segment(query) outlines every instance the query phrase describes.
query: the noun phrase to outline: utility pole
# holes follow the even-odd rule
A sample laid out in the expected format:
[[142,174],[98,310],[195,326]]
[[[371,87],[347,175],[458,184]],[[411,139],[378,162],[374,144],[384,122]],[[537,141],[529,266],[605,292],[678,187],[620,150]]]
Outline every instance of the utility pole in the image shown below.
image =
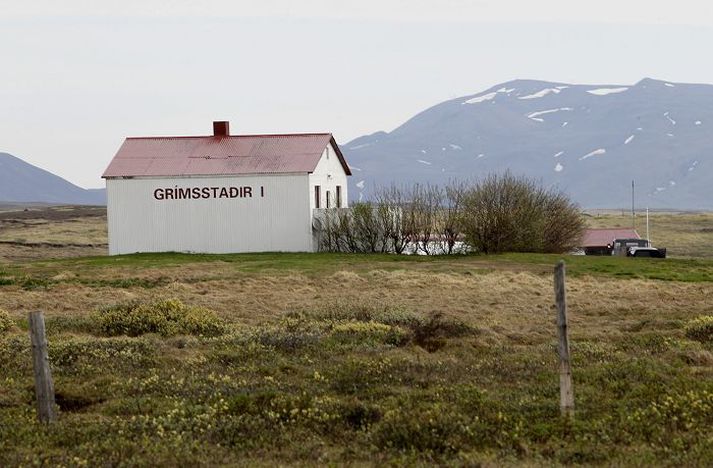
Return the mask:
[[632,196],[632,211],[631,209],[632,217],[632,229],[635,229],[635,206],[634,202],[635,184],[633,179],[631,184]]
[[648,246],[651,247],[652,245],[650,236],[649,231],[649,209],[647,205],[646,212],[646,237],[648,242]]

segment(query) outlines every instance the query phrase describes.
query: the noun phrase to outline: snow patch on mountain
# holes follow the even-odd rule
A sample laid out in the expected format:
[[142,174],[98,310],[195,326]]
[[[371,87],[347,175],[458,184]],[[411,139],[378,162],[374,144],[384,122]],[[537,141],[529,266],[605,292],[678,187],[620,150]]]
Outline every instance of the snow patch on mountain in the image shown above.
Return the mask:
[[513,88],[509,89],[504,87],[492,92],[482,95],[474,97],[463,102],[462,104],[474,104],[492,100],[499,94],[509,94],[516,90]]
[[561,151],[555,154],[554,155],[554,156],[552,157],[557,158],[563,154],[564,154],[564,151]]
[[676,125],[676,121],[672,119],[669,115],[669,112],[665,112],[664,115],[669,121],[671,124],[675,126]]
[[462,150],[462,147],[458,145],[454,144],[450,143],[452,144],[449,144],[450,148],[454,150]]
[[579,158],[580,161],[585,160],[591,157],[601,155],[606,153],[606,149],[601,148],[596,150],[595,150]]
[[624,144],[627,145],[635,138],[635,135],[631,135],[625,140]]
[[364,189],[365,185],[365,180],[360,180],[359,182],[355,184],[357,188],[362,189]]
[[664,83],[665,86],[670,87],[675,87],[675,85],[671,83]]
[[594,94],[592,95],[602,96],[624,92],[628,90],[628,87],[619,87],[617,88],[600,88],[591,90],[587,90],[587,93]]
[[558,163],[557,164],[554,169],[556,173],[557,172],[561,172],[564,168],[562,164]]
[[569,107],[564,107],[560,108],[550,109],[547,110],[539,111],[528,114],[527,117],[532,120],[540,122],[543,122],[544,120],[540,118],[538,118],[539,116],[557,112],[562,111],[572,111],[573,109]]
[[561,91],[561,89],[555,88],[546,88],[542,90],[532,94],[520,97],[517,98],[521,100],[535,99],[544,97],[549,94],[559,94]]
[[697,126],[699,126],[703,123],[699,120],[695,122],[696,127]]
[[417,160],[420,163],[427,165],[432,165],[432,163],[428,161],[424,160],[419,160],[421,159]]
[[487,94],[480,96],[475,97],[470,99],[463,102],[463,104],[474,104],[479,103],[493,99],[497,94],[497,92],[492,92]]

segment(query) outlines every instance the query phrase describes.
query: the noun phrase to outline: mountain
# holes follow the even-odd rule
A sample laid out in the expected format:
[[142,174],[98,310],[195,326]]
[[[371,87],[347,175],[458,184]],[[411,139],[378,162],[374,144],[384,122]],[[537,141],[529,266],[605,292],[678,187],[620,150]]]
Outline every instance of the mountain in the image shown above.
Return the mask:
[[358,138],[341,147],[353,170],[350,192],[353,199],[368,198],[378,186],[418,181],[442,184],[453,178],[476,178],[489,173],[509,170],[514,174],[527,176],[564,191],[585,208],[614,208],[631,206],[631,181],[635,179],[637,207],[713,209],[713,85],[672,83],[645,78],[634,85],[579,85],[529,80],[518,80],[500,84],[480,93],[443,102],[418,114],[390,133],[380,132]]
[[58,204],[106,205],[106,193],[104,189],[83,189],[49,172],[27,163],[16,157],[6,153],[0,153],[0,202],[40,202]]

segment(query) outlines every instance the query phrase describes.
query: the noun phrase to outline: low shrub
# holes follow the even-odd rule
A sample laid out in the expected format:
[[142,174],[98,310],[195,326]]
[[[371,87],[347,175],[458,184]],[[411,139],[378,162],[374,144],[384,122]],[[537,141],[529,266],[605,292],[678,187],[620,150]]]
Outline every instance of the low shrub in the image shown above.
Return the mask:
[[375,445],[383,449],[390,449],[403,452],[420,452],[430,454],[454,453],[465,448],[470,445],[472,430],[468,424],[468,420],[461,414],[452,408],[437,405],[416,408],[413,412],[408,409],[398,408],[387,411],[380,420],[371,434]]
[[26,276],[20,280],[20,284],[23,290],[31,291],[41,289],[48,289],[52,286],[52,281],[45,278],[40,278],[36,277]]
[[225,323],[212,311],[207,308],[187,306],[178,300],[171,299],[147,303],[133,302],[111,306],[99,311],[94,318],[100,333],[110,336],[126,335],[131,336],[137,336],[148,333],[155,333],[164,336],[172,336],[184,334],[210,336],[216,336],[224,333],[226,329]]
[[332,331],[333,336],[337,339],[345,342],[354,341],[374,345],[382,343],[394,346],[399,346],[408,342],[410,338],[410,333],[406,330],[398,326],[394,326],[374,321],[349,321],[334,324]]
[[6,311],[0,308],[0,333],[4,333],[14,327],[14,322]]
[[68,333],[85,333],[92,334],[95,330],[95,322],[91,316],[85,316],[70,315],[66,316],[50,316],[45,319],[47,335],[54,335]]
[[682,433],[706,433],[713,423],[713,393],[706,390],[691,390],[684,393],[669,394],[652,401],[646,406],[635,411],[631,416],[630,420],[632,432],[642,435],[648,440],[666,446],[676,442],[676,437]]
[[125,337],[97,339],[96,337],[72,337],[63,339],[57,339],[49,341],[49,357],[54,367],[63,373],[71,375],[90,375],[97,372],[122,371],[134,371],[145,368],[154,362],[156,345],[144,339],[130,339]]
[[430,352],[434,352],[445,346],[446,338],[457,337],[466,335],[472,331],[467,325],[461,322],[450,319],[446,319],[441,312],[436,312],[423,319],[414,321],[411,325],[414,337],[414,343],[426,350]]
[[321,321],[341,322],[344,321],[377,322],[389,325],[398,326],[405,326],[420,318],[420,315],[400,307],[375,303],[353,302],[336,302],[338,303],[328,305],[305,312],[305,316]]
[[685,335],[689,338],[706,343],[710,343],[713,342],[713,316],[709,315],[705,316],[700,316],[688,322],[685,327]]
[[476,333],[475,329],[463,322],[453,318],[447,317],[442,313],[436,312],[426,315],[419,314],[396,307],[385,307],[357,304],[337,304],[308,314],[318,320],[333,322],[333,333],[342,334],[347,331],[360,332],[361,337],[369,332],[372,336],[380,333],[388,338],[384,342],[401,347],[410,341],[432,353],[444,347],[447,339],[464,336]]

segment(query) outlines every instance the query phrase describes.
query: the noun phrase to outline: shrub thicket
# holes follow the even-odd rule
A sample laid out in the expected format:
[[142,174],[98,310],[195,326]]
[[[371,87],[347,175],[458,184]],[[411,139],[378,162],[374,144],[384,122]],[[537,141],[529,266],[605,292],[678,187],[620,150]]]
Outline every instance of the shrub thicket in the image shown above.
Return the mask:
[[490,175],[467,190],[464,196],[461,223],[466,242],[474,251],[486,253],[513,252],[538,252],[559,253],[569,251],[577,247],[584,229],[584,222],[577,206],[562,193],[545,189],[532,180],[507,173],[503,175]]
[[222,334],[225,330],[225,324],[214,312],[206,308],[187,306],[178,300],[172,299],[147,303],[133,302],[111,306],[100,310],[95,316],[95,320],[101,333],[110,336],[126,335],[131,336],[137,336],[148,333],[155,333],[164,336],[171,336],[184,334],[214,336]]
[[4,310],[0,308],[0,333],[3,333],[13,328],[14,324],[13,320],[10,317],[8,313]]
[[700,316],[688,322],[685,327],[685,332],[686,336],[697,341],[713,343],[713,316],[707,315],[709,316]]
[[375,253],[417,253],[426,255],[455,253],[459,251],[457,247],[460,232],[459,213],[463,195],[466,185],[461,182],[455,182],[444,188],[428,184],[416,184],[410,187],[399,187],[394,185],[378,190],[373,201],[354,203],[349,209],[333,210],[326,210],[323,215],[320,233],[320,248],[326,251]]
[[377,191],[373,201],[355,203],[350,209],[324,210],[319,230],[321,250],[339,252],[445,254],[469,252],[494,253],[509,251],[559,253],[569,251],[578,246],[584,227],[584,222],[577,206],[563,193],[542,188],[535,181],[507,173],[503,175],[491,175],[477,182],[452,181],[445,187],[427,184],[416,184],[410,187],[391,186]]

